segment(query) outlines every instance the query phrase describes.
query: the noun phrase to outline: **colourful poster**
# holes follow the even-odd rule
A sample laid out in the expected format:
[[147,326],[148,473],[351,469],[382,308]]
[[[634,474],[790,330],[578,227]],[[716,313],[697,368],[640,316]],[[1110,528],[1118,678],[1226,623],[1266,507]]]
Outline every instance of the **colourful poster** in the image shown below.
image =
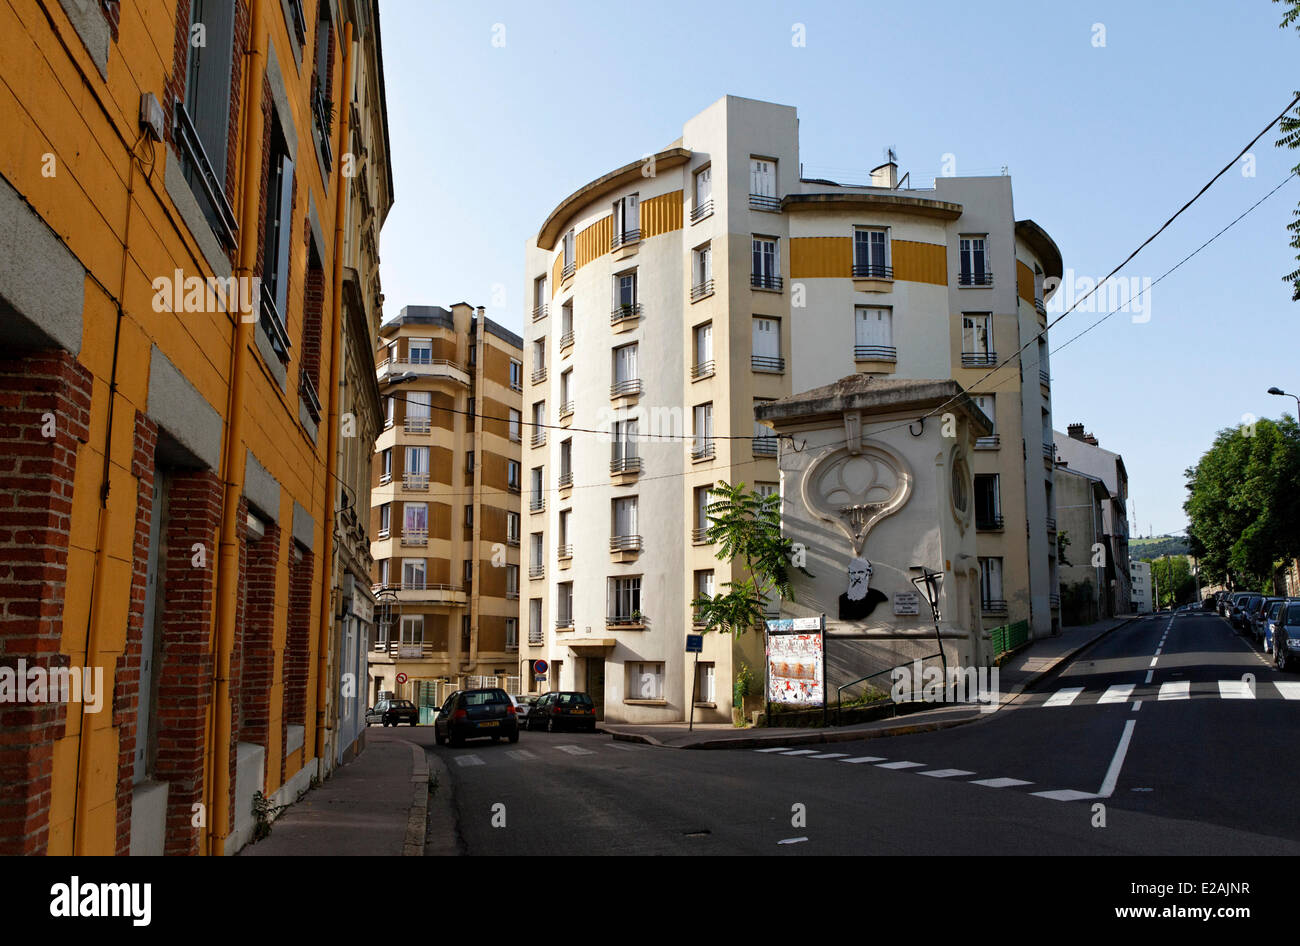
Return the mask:
[[767,637],[768,685],[768,702],[795,704],[810,707],[823,706],[824,690],[824,663],[822,633],[769,633]]

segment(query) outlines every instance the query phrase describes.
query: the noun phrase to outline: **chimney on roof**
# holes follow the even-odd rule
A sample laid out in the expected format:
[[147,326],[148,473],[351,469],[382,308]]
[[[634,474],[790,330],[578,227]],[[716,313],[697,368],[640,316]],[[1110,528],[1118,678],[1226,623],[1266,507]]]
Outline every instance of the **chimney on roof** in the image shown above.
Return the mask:
[[887,162],[871,170],[871,186],[896,189],[898,185],[898,166],[895,153],[893,148],[889,148],[886,153]]
[[1081,441],[1085,441],[1084,425],[1080,423],[1069,424],[1067,429],[1069,438]]

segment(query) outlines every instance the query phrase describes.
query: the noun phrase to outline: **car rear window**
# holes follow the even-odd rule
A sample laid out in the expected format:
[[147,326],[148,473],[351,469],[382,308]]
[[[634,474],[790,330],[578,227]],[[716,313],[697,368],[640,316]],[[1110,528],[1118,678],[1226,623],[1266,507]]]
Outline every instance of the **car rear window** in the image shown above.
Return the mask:
[[559,695],[559,703],[562,705],[570,705],[587,706],[592,705],[592,701],[588,695],[584,693],[564,693]]
[[410,701],[406,700],[398,700],[396,701],[392,701],[390,705],[391,708],[406,709],[413,708],[414,704]]
[[484,691],[472,692],[465,694],[465,702],[467,706],[475,706],[496,703],[510,703],[509,697],[504,690],[486,690]]

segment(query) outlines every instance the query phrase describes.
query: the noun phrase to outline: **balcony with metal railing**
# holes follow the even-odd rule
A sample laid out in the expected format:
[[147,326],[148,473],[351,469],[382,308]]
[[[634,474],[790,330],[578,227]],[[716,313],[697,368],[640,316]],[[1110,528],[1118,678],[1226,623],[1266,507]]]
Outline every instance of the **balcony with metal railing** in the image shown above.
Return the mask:
[[992,272],[981,272],[961,271],[958,276],[958,285],[962,287],[991,287],[993,284],[993,276]]
[[1061,605],[1060,594],[1049,594],[1049,605],[1052,610],[1059,610]]
[[419,473],[409,472],[403,474],[403,489],[409,491],[427,491],[429,488],[429,473]]
[[540,512],[545,510],[545,499],[540,496],[534,496],[530,501],[529,507],[531,512]]
[[991,351],[985,352],[969,352],[963,351],[961,355],[961,362],[963,367],[994,367],[997,363],[997,357],[996,353]]
[[196,180],[202,195],[206,200],[205,214],[217,235],[227,247],[235,246],[238,225],[234,211],[226,197],[224,182],[218,179],[182,99],[177,98],[174,102],[174,138],[180,151],[185,174],[192,182]]
[[759,289],[775,291],[781,291],[783,287],[783,277],[773,274],[755,273],[751,273],[751,287]]
[[544,577],[545,573],[545,567],[544,563],[538,562],[532,562],[529,567],[529,579],[539,579]]
[[752,442],[752,450],[755,457],[760,456],[773,457],[777,455],[778,451],[778,438],[775,436],[756,437]]
[[576,270],[576,262],[572,260],[562,265],[561,276],[561,280],[566,280],[575,274]]
[[708,534],[709,527],[705,526],[703,527],[696,527],[691,530],[692,545],[700,545],[711,544]]
[[638,228],[616,232],[612,236],[610,248],[612,250],[638,243],[641,239],[641,230]]
[[610,388],[610,398],[638,396],[642,393],[642,381],[638,378],[634,378],[614,382]]
[[640,473],[642,469],[642,462],[640,456],[630,455],[623,455],[615,454],[610,461],[610,473],[615,474]]
[[624,627],[629,628],[638,628],[646,626],[649,622],[648,618],[638,611],[624,614],[620,613],[608,615],[606,619],[606,626],[610,628]]
[[704,442],[697,442],[693,444],[691,454],[693,460],[701,460],[715,457],[715,442],[711,439]]
[[692,210],[690,216],[690,221],[693,224],[711,215],[714,210],[714,201],[710,198],[695,205]]
[[406,434],[417,435],[427,435],[431,433],[431,418],[427,416],[412,416],[408,415],[404,420],[403,425],[403,429]]
[[418,357],[414,359],[408,358],[385,359],[378,364],[376,371],[377,380],[380,385],[387,383],[396,376],[414,375],[421,379],[430,379],[451,381],[466,387],[471,385],[471,378],[467,369],[458,363],[443,359],[422,358]]
[[541,303],[536,305],[535,305],[532,311],[532,320],[535,322],[545,318],[549,313],[549,305],[546,303]]
[[1042,450],[1044,458],[1049,460],[1053,460],[1055,455],[1055,450],[1054,443],[1050,442],[1044,442],[1042,445]]
[[776,356],[771,356],[751,354],[751,369],[757,372],[782,374],[785,369],[785,363],[783,358]]
[[642,307],[640,303],[622,303],[617,305],[612,309],[611,316],[611,325],[615,325],[623,322],[640,318],[642,314]]
[[564,471],[559,474],[558,479],[558,488],[564,488],[571,487],[573,484],[573,475],[572,471]]
[[1002,531],[1004,527],[1004,520],[1002,515],[980,514],[977,513],[976,520],[977,531],[987,532]]
[[1050,374],[1045,370],[1040,369],[1039,376],[1041,385],[1045,387],[1050,387]]
[[856,361],[873,361],[896,362],[897,350],[895,346],[866,345],[854,345],[854,357]]
[[715,363],[712,359],[692,365],[691,376],[692,380],[697,380],[712,376],[715,372]]
[[892,280],[894,276],[892,267],[881,264],[865,263],[853,263],[852,268],[852,278],[881,279]]
[[544,445],[547,439],[547,432],[545,428],[535,428],[531,436],[530,440],[533,447]]
[[563,544],[557,547],[557,558],[562,561],[571,560],[573,556],[573,544]]
[[547,368],[543,366],[533,370],[531,377],[532,383],[537,384],[545,381],[547,377]]
[[975,442],[975,450],[990,450],[999,449],[1000,445],[1000,437],[996,434],[984,437],[977,438]]
[[327,100],[322,89],[318,87],[313,92],[311,99],[312,112],[316,129],[319,134],[319,144],[326,172],[332,168],[332,150],[330,142],[332,127],[332,112],[333,104]]
[[560,405],[559,410],[559,418],[562,420],[569,418],[574,414],[575,409],[575,405],[573,401],[569,401]]
[[401,546],[427,546],[428,542],[428,536],[427,529],[404,529],[401,538]]
[[307,409],[309,414],[316,423],[320,423],[322,407],[315,385],[304,365],[300,372],[300,396]]
[[693,285],[691,289],[691,301],[694,302],[714,294],[714,280],[711,278],[703,282]]
[[751,209],[767,212],[780,212],[781,208],[781,199],[777,197],[764,195],[751,194],[749,196],[749,205]]
[[630,534],[626,535],[612,535],[609,542],[609,548],[611,552],[637,552],[641,551],[643,547],[642,539],[641,535]]
[[560,336],[559,345],[560,350],[564,350],[570,347],[574,344],[575,335],[573,330],[564,333]]
[[981,605],[981,611],[985,614],[1000,615],[1004,615],[1008,613],[1008,608],[1006,600],[1002,599],[991,599],[987,598],[982,600]]

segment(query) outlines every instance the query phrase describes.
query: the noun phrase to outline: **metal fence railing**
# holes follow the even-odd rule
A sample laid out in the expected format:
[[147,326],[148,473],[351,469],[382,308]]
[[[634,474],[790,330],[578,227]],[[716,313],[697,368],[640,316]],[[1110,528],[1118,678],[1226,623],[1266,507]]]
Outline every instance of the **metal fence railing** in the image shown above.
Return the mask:
[[990,632],[994,655],[997,656],[1015,649],[1028,641],[1029,623],[1023,620],[1015,623],[993,628]]

